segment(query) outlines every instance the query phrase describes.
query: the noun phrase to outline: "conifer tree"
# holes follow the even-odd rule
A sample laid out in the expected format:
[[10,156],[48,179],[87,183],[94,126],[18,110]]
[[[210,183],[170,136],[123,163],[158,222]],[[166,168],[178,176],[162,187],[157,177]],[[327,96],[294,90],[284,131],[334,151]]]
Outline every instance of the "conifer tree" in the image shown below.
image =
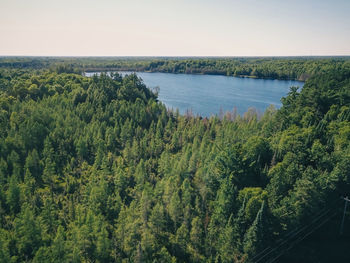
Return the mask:
[[266,219],[265,202],[263,202],[259,211],[257,214],[255,219],[252,225],[248,230],[245,235],[243,245],[244,251],[247,255],[249,259],[250,258],[263,250],[266,245],[264,242],[265,231],[267,231],[268,230],[264,228],[267,227],[266,223]]

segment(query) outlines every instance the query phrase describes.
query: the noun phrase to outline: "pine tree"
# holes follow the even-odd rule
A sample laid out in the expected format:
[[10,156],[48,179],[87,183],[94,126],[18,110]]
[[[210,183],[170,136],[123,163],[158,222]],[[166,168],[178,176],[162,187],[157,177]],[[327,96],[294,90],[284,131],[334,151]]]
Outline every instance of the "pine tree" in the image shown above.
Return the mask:
[[197,216],[198,217],[194,217],[191,223],[190,240],[190,247],[194,261],[195,261],[199,262],[205,258],[203,258],[204,248],[204,239],[205,237],[204,232],[204,228],[202,220]]
[[233,220],[233,216],[231,215],[225,227],[220,235],[219,241],[218,250],[220,254],[222,263],[226,263],[235,262],[235,260],[238,256],[238,250],[236,249],[237,239],[237,238],[234,232]]
[[21,260],[28,260],[32,258],[35,254],[37,250],[41,245],[42,241],[41,230],[38,220],[35,217],[30,207],[25,207],[18,218],[15,221],[15,235],[17,243],[17,247],[18,251],[21,256]]
[[99,262],[110,262],[111,260],[111,254],[110,247],[111,249],[110,239],[109,239],[107,230],[105,226],[104,225],[98,233],[97,232],[96,251],[96,257]]
[[10,239],[8,233],[5,229],[1,229],[0,227],[0,263],[6,263],[11,262],[10,260],[11,258],[9,248],[9,243]]
[[41,175],[42,169],[41,167],[39,155],[36,149],[33,149],[28,155],[25,161],[25,168],[24,166],[25,171],[28,169],[33,177],[35,178],[36,182],[41,182]]
[[60,225],[57,230],[56,236],[52,243],[50,247],[50,257],[52,260],[52,262],[65,262],[67,258],[67,252],[68,248],[66,247],[65,238],[65,232],[64,228]]
[[17,176],[13,175],[10,179],[9,185],[6,196],[6,200],[11,212],[13,215],[17,214],[20,210],[20,190],[17,179]]
[[267,231],[268,230],[264,227],[267,227],[266,223],[266,219],[265,202],[263,202],[259,211],[257,214],[255,219],[252,225],[245,234],[243,246],[245,254],[250,258],[258,253],[263,250],[266,245],[265,238],[264,240],[265,235],[265,231]]
[[7,159],[7,163],[10,169],[12,176],[15,176],[16,180],[19,182],[23,180],[22,173],[22,167],[20,161],[20,157],[18,153],[16,151],[12,150]]
[[177,191],[175,191],[171,197],[170,202],[168,206],[168,210],[170,217],[172,220],[174,224],[174,229],[176,229],[179,222],[180,222],[181,216],[183,211],[181,201],[179,195]]
[[23,199],[26,200],[27,203],[32,203],[33,193],[34,195],[35,189],[35,180],[32,176],[28,168],[27,167],[24,178],[24,183],[22,189],[23,189],[22,191]]
[[8,166],[6,161],[2,158],[0,158],[0,187],[3,187],[4,186],[6,181],[7,181],[8,173]]
[[149,225],[152,230],[152,231],[159,240],[159,241],[163,240],[167,229],[166,230],[167,221],[165,217],[165,213],[163,204],[161,202],[157,202],[155,206],[153,208],[150,215],[149,220]]

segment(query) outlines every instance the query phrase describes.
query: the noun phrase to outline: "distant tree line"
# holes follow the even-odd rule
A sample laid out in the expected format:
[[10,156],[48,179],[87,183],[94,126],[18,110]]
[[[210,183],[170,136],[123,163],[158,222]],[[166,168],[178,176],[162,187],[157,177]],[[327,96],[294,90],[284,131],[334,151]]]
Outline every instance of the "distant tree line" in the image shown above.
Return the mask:
[[243,77],[262,78],[305,81],[310,77],[316,74],[327,72],[331,70],[349,67],[350,61],[350,57],[270,57],[262,58],[256,57],[249,58],[245,57],[229,58],[199,58],[141,57],[43,57],[0,57],[0,68],[18,68],[23,69],[27,68],[44,69],[48,69],[60,73],[64,72],[69,73],[81,73],[87,71],[134,71],[157,72],[195,74],[210,74]]

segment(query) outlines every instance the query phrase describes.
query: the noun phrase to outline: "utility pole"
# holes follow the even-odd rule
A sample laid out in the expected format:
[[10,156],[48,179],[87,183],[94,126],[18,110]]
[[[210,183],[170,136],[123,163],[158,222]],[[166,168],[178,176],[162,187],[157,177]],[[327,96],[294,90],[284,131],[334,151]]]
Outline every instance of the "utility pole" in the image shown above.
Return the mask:
[[342,220],[340,230],[340,235],[344,234],[343,233],[344,224],[346,211],[348,203],[349,201],[350,203],[350,199],[348,197],[344,197],[346,198],[342,198],[345,200],[344,211]]

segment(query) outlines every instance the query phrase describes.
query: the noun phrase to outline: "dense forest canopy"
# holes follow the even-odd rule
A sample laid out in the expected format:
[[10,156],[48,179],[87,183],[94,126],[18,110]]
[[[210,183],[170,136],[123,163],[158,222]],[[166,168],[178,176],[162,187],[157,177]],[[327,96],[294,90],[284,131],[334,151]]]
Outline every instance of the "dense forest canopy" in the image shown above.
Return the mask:
[[158,72],[174,73],[197,74],[212,74],[243,77],[298,80],[305,81],[310,77],[321,72],[327,72],[332,69],[343,67],[349,67],[350,63],[350,57],[345,56],[343,57],[0,57],[0,67],[13,68],[33,68],[38,69],[49,68],[54,69],[59,73],[79,73],[87,71],[135,71]]
[[[255,262],[266,262],[264,256],[270,247],[275,247],[291,233],[312,222],[320,211],[329,211],[338,207],[335,202],[340,201],[339,197],[350,193],[350,64],[346,59],[297,60],[272,59],[262,61],[262,69],[272,68],[279,78],[299,78],[303,73],[311,75],[300,92],[293,87],[278,111],[271,107],[259,119],[252,110],[241,116],[228,113],[222,118],[215,116],[207,118],[180,115],[167,109],[136,75],[103,74],[89,78],[78,74],[79,67],[46,69],[42,66],[19,69],[14,65],[0,70],[0,262]],[[202,69],[213,67],[219,72],[232,63],[230,59],[215,60],[208,59]],[[170,60],[168,64],[171,70],[179,63],[199,63],[199,60]],[[167,71],[165,62],[153,67],[161,71]],[[246,59],[248,65],[259,65],[260,60]],[[130,64],[148,64],[131,60]],[[20,68],[27,62],[19,60]],[[283,75],[289,69],[292,75]],[[269,256],[276,256],[273,249]],[[38,63],[44,63],[45,59],[39,59]],[[2,59],[1,64],[10,63]]]

